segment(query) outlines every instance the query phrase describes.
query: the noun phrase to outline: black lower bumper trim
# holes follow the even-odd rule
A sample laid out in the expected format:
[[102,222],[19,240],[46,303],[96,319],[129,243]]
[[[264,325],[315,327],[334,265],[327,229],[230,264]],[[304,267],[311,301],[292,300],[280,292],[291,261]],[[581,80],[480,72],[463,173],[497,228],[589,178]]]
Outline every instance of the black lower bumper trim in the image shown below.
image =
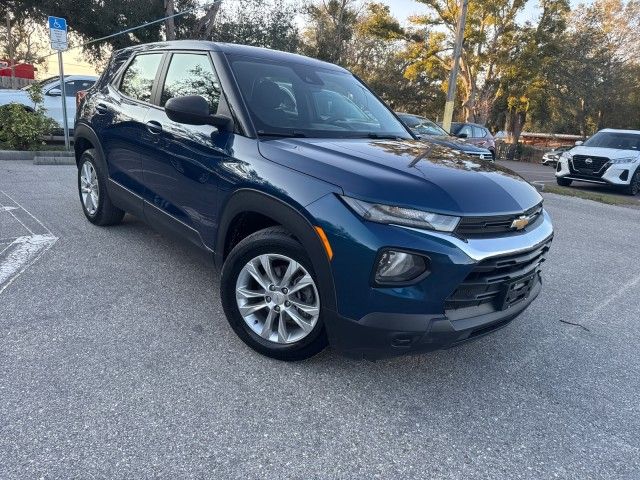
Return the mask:
[[523,312],[539,294],[541,290],[541,283],[537,282],[527,298],[504,310],[459,320],[451,320],[442,315],[375,313],[368,314],[359,321],[355,321],[336,314],[331,324],[329,340],[334,348],[349,357],[353,358],[373,360],[403,355],[421,353],[450,348],[473,339],[479,338],[505,326]]

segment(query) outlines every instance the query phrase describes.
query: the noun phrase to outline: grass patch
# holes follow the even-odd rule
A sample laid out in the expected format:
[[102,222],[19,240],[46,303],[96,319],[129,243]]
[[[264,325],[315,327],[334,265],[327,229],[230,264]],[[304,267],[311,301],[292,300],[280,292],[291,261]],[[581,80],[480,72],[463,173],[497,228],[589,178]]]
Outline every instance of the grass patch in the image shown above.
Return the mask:
[[638,202],[631,197],[625,198],[625,197],[613,195],[605,193],[601,193],[561,186],[545,184],[544,192],[585,199],[611,205],[638,205]]

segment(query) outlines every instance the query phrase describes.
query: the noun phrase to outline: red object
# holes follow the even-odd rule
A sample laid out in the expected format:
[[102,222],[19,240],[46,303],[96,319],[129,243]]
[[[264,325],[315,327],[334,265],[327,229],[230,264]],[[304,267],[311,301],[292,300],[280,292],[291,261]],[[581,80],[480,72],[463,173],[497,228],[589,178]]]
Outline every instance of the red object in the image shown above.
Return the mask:
[[[29,64],[17,64],[13,67],[14,69],[16,78],[35,79],[35,69],[33,65]],[[11,68],[7,60],[0,60],[0,64],[8,66],[0,66],[0,76],[9,77],[11,76]]]
[[80,90],[76,92],[76,109],[79,109],[80,107],[81,102],[83,101],[87,94],[87,91],[85,90]]

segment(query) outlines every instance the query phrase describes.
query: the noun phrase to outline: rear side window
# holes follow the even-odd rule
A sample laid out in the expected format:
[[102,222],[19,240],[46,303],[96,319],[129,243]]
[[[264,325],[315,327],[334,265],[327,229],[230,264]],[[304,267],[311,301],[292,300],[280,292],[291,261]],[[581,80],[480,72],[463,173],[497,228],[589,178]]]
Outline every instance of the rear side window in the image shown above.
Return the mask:
[[167,72],[165,82],[162,91],[160,105],[164,106],[169,99],[182,96],[193,95],[199,95],[205,98],[209,104],[211,113],[216,114],[220,99],[221,89],[218,79],[212,67],[208,56],[200,54],[177,53],[172,56]]
[[158,67],[162,58],[162,53],[157,54],[152,54],[138,55],[129,65],[124,73],[120,87],[120,91],[131,98],[145,102],[151,102],[152,89]]
[[482,138],[486,136],[486,132],[483,128],[479,127],[473,126],[473,137],[476,138]]

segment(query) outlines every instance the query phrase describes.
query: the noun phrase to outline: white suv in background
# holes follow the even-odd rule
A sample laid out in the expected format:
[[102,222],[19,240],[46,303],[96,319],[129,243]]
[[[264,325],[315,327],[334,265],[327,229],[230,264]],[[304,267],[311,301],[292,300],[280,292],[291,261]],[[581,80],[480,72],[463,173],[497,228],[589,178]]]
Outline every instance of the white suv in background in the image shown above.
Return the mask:
[[[57,122],[60,128],[63,129],[63,116],[59,75],[42,81],[40,83],[44,97],[43,105],[46,110],[46,114]],[[73,130],[75,118],[76,106],[75,95],[77,91],[90,89],[98,78],[94,76],[74,75],[67,75],[65,80],[66,106],[69,130]],[[18,90],[4,89],[0,89],[0,105],[4,105],[12,103],[17,103],[25,106],[25,108],[33,110],[35,106],[31,100],[27,91],[28,86]]]
[[640,130],[602,129],[581,145],[577,141],[577,146],[561,155],[557,165],[556,172],[557,183],[562,186],[570,186],[573,180],[605,185],[620,186],[628,195],[637,195],[640,191]]

